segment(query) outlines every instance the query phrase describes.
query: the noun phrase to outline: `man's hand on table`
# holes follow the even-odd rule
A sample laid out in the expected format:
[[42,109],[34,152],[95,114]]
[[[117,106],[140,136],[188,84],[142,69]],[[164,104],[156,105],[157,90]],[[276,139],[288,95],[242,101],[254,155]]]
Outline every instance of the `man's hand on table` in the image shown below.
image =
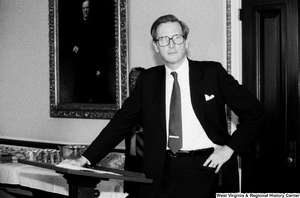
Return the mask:
[[82,167],[83,167],[87,162],[86,158],[82,157],[74,159],[66,159],[59,164],[61,165],[65,164],[72,165]]

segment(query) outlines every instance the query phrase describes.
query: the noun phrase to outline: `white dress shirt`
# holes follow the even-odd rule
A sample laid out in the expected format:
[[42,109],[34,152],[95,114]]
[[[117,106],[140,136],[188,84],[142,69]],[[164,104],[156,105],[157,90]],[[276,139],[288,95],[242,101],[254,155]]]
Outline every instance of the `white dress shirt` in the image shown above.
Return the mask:
[[[182,125],[183,146],[181,150],[194,150],[212,147],[216,146],[208,137],[199,121],[196,116],[193,109],[191,102],[190,92],[189,75],[189,69],[188,60],[186,57],[182,64],[176,71],[178,74],[178,81],[180,86],[181,96]],[[167,138],[169,134],[169,111],[171,95],[173,84],[174,79],[171,74],[172,70],[165,66],[166,70],[166,114]]]

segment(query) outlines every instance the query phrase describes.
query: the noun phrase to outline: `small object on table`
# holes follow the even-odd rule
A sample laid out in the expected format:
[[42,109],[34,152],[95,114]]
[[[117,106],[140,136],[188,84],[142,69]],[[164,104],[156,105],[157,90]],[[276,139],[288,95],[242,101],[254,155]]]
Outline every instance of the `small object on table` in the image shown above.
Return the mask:
[[7,154],[3,154],[1,155],[0,156],[0,163],[12,163],[13,161],[13,155]]

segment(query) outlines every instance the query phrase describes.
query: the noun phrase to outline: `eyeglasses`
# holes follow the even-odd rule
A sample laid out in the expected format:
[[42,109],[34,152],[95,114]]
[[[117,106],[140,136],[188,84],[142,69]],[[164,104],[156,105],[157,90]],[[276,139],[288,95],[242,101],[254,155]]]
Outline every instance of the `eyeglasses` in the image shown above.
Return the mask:
[[173,38],[167,37],[169,36],[164,36],[160,37],[156,40],[154,41],[158,42],[158,45],[162,47],[165,47],[169,45],[170,44],[170,40],[172,40],[174,44],[179,45],[183,43],[185,38],[182,34],[176,34],[171,37]]

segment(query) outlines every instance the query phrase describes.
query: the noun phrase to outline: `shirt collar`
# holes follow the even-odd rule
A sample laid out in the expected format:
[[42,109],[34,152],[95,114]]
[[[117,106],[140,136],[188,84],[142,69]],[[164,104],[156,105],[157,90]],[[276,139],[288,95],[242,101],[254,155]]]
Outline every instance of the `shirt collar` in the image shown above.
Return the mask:
[[[187,74],[188,76],[188,68],[189,70],[188,64],[188,60],[186,56],[184,60],[182,63],[178,68],[178,69],[175,70],[181,78],[186,76]],[[167,78],[170,77],[171,73],[171,72],[175,71],[170,69],[166,66],[165,65],[166,70],[166,74]]]

